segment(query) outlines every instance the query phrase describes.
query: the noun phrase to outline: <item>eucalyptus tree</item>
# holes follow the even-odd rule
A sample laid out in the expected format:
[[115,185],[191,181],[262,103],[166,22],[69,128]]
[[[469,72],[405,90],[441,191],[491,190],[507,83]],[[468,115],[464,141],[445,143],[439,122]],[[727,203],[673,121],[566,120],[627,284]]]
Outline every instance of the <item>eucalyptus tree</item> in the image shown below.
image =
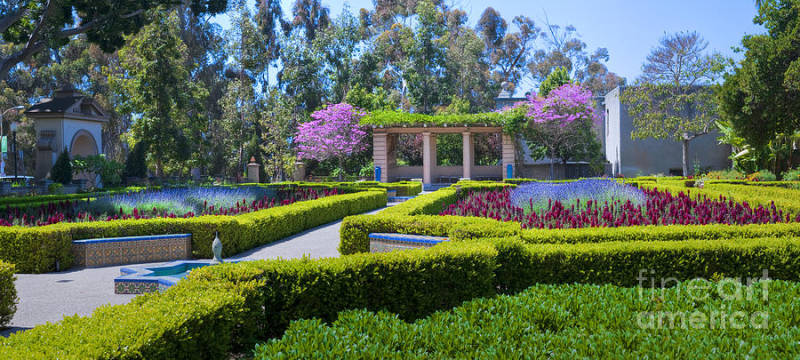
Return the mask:
[[541,34],[544,46],[534,51],[530,61],[527,65],[534,80],[540,82],[556,69],[561,68],[566,69],[571,78],[590,90],[596,95],[603,95],[618,86],[624,84],[624,79],[608,70],[606,64],[610,58],[607,48],[598,48],[590,53],[587,48],[587,44],[580,38],[575,27],[570,25],[563,27],[554,24],[546,23]]
[[512,33],[508,31],[508,24],[495,9],[489,7],[484,11],[479,20],[476,28],[483,39],[490,62],[498,82],[503,83],[507,90],[513,91],[528,71],[526,67],[533,49],[540,34],[540,30],[532,19],[522,16],[515,17],[512,22],[518,30]]

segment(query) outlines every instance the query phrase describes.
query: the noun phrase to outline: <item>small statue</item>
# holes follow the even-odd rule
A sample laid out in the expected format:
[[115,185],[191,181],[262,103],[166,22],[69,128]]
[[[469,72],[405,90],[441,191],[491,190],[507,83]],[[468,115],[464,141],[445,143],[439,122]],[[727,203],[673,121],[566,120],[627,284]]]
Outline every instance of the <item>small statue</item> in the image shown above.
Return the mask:
[[222,250],[222,244],[219,238],[218,233],[219,232],[216,232],[215,237],[212,244],[212,251],[214,256],[212,262],[214,264],[216,264],[223,263],[222,256],[221,258]]

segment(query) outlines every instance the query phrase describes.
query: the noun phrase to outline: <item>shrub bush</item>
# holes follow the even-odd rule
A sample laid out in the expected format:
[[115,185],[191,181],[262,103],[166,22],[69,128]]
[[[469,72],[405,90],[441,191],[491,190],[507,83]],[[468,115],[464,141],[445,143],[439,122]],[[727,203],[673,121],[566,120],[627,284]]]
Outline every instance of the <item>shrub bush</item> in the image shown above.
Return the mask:
[[16,311],[17,295],[14,280],[15,282],[15,269],[13,264],[0,261],[0,329],[4,328],[11,320]]
[[782,180],[787,181],[800,181],[800,168],[796,168],[798,169],[794,169],[786,171],[782,176]]
[[72,167],[69,155],[65,148],[58,157],[51,170],[51,179],[55,182],[63,184],[70,184],[72,181]]
[[230,256],[238,253],[350,215],[358,214],[386,205],[386,195],[384,190],[369,190],[361,192],[334,196],[277,207],[236,216],[203,216],[191,218],[167,218],[86,222],[80,223],[61,223],[38,227],[0,227],[0,259],[15,263],[19,272],[28,273],[42,273],[56,270],[56,263],[62,269],[70,268],[74,260],[71,250],[72,240],[108,237],[133,236],[180,233],[192,233],[193,256],[201,258],[212,258],[211,244],[218,230],[223,244],[223,256]]
[[[391,313],[360,310],[340,313],[337,321],[329,325],[317,319],[301,320],[293,323],[282,338],[255,347],[255,359],[288,358],[348,358],[356,348],[361,358],[486,358],[503,354],[525,353],[522,357],[539,358],[621,359],[636,358],[749,358],[754,354],[766,358],[800,358],[800,347],[784,345],[794,342],[797,336],[796,311],[790,304],[800,295],[800,283],[777,281],[757,284],[758,288],[767,287],[770,301],[765,301],[759,296],[738,301],[729,301],[716,295],[717,288],[721,283],[703,282],[683,283],[666,291],[590,285],[537,285],[518,295],[473,300],[449,311],[440,312],[413,323],[406,323]],[[736,324],[744,324],[744,329],[737,329],[727,320],[702,321],[703,325],[716,324],[699,328],[689,325],[690,314],[697,312],[707,316],[713,308],[728,315],[740,312],[747,316]],[[640,324],[635,321],[648,313],[658,316],[679,315],[671,320],[665,319],[662,326],[648,327],[647,315]],[[756,313],[768,314],[768,327],[760,328],[762,318]],[[697,286],[696,296],[686,296],[691,286]],[[699,304],[694,299],[699,297],[708,299]]]
[[256,315],[251,312],[253,305],[247,301],[254,298],[257,288],[254,283],[231,284],[182,281],[164,293],[149,294],[137,296],[130,304],[98,307],[90,317],[69,316],[57,323],[50,323],[0,339],[0,359],[212,359],[226,358],[232,351],[252,347],[255,331],[247,326]]
[[760,171],[754,173],[747,176],[747,180],[754,181],[773,181],[777,180],[777,178],[775,174],[768,170],[758,170]]
[[125,161],[123,173],[123,177],[134,177],[143,178],[147,177],[146,155],[147,145],[145,142],[140,142],[135,144],[132,150],[128,155]]

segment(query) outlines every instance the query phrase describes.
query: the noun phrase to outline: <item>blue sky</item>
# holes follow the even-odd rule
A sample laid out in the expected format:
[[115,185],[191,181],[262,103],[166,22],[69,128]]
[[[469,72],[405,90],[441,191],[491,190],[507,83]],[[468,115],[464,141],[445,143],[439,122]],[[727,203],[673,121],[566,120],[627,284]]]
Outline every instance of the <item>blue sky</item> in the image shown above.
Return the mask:
[[[473,25],[487,6],[493,6],[508,21],[518,14],[530,17],[539,24],[543,24],[547,18],[550,23],[560,25],[573,25],[591,50],[600,47],[607,47],[610,55],[608,68],[632,81],[640,74],[641,65],[647,55],[665,33],[681,31],[698,31],[709,43],[709,48],[727,55],[736,57],[731,48],[739,45],[743,35],[764,32],[763,28],[752,23],[756,11],[753,0],[610,0],[603,1],[589,0],[553,0],[549,1],[515,0],[490,1],[485,0],[447,0],[453,5],[466,11]],[[345,2],[356,15],[360,8],[373,8],[372,0],[323,0],[323,5],[329,7],[333,16],[340,14]],[[285,16],[291,13],[292,0],[282,0]],[[223,15],[214,19],[224,27],[228,26],[228,18]]]

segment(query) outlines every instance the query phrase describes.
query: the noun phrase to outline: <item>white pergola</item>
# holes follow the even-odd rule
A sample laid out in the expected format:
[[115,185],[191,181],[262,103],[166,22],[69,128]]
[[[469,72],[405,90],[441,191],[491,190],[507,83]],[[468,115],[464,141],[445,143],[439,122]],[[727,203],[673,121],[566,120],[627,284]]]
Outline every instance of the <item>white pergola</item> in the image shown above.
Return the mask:
[[[423,183],[427,185],[438,183],[441,177],[458,177],[462,179],[471,179],[483,177],[494,177],[506,179],[514,176],[515,170],[515,145],[512,137],[502,132],[502,128],[495,126],[443,126],[432,127],[424,125],[411,127],[373,127],[373,159],[376,170],[376,180],[387,182],[400,177],[407,178],[422,178]],[[473,135],[481,133],[502,133],[502,165],[478,166],[474,164],[474,150]],[[463,142],[463,166],[438,166],[436,162],[436,134],[458,134],[462,134]],[[396,166],[396,151],[398,134],[422,134],[423,140],[422,156],[423,160],[423,166]]]

